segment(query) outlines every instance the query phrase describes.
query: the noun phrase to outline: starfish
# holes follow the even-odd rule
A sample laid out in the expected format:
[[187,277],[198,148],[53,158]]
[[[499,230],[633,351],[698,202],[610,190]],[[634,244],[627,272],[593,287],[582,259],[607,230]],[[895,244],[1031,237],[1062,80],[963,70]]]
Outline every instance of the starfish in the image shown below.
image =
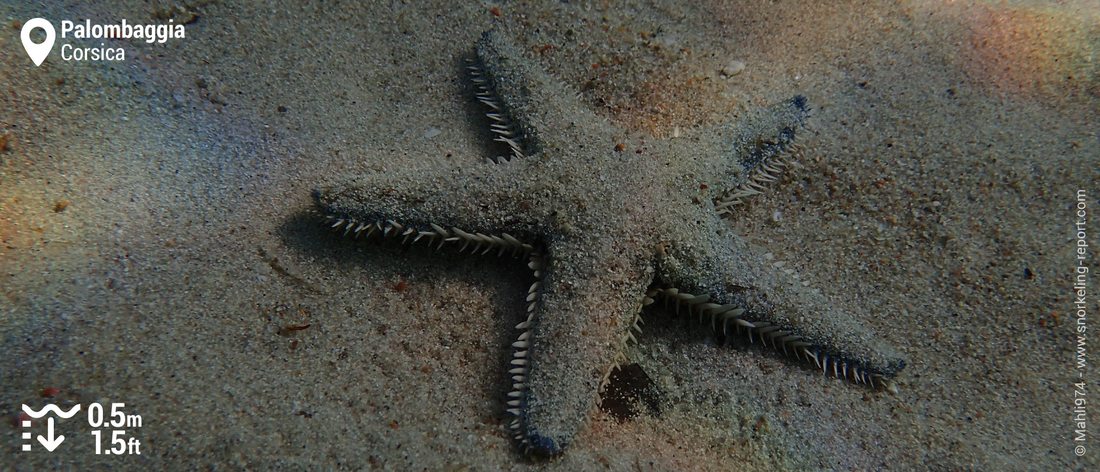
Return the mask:
[[[893,379],[906,363],[900,355],[768,253],[735,235],[726,219],[737,205],[762,190],[797,149],[794,139],[809,110],[801,95],[757,112],[741,126],[727,126],[686,137],[644,142],[644,153],[626,152],[615,138],[629,135],[583,105],[578,95],[540,69],[496,29],[483,33],[469,67],[478,100],[489,110],[490,130],[507,154],[482,165],[456,166],[429,173],[397,170],[355,176],[313,191],[328,226],[347,235],[484,254],[512,255],[528,262],[533,278],[509,369],[514,384],[505,401],[518,447],[528,455],[553,456],[562,453],[585,422],[613,368],[625,359],[624,346],[634,339],[642,307],[660,299],[709,324],[721,335],[739,333],[832,375],[881,390],[895,390]],[[699,150],[723,149],[722,155],[705,156]]]

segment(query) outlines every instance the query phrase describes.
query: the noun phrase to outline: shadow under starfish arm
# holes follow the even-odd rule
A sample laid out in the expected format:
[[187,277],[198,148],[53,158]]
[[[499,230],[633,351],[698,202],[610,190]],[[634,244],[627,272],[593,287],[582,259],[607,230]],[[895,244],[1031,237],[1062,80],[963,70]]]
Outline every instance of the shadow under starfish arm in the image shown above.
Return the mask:
[[720,238],[698,238],[686,244],[672,244],[658,263],[658,280],[665,288],[658,288],[653,296],[687,310],[722,335],[745,334],[751,342],[758,342],[813,365],[829,374],[858,383],[897,392],[892,379],[907,365],[903,356],[842,309],[835,306],[819,291],[810,287],[773,255],[753,246],[722,225],[718,224],[713,228]]

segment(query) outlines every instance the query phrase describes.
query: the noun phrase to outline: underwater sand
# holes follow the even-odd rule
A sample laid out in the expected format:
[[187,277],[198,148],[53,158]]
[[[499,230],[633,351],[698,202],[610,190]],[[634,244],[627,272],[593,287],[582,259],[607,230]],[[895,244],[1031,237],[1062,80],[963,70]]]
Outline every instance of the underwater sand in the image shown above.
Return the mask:
[[[643,2],[612,5],[547,2],[400,2],[357,5],[192,1],[171,12],[160,2],[119,1],[89,7],[0,5],[0,193],[0,414],[0,469],[185,468],[455,470],[771,470],[780,469],[1087,470],[1100,468],[1100,444],[1090,434],[1084,457],[1074,455],[1072,416],[1076,327],[1072,291],[1076,192],[1086,189],[1089,212],[1100,209],[1100,7],[1094,1],[857,3]],[[482,165],[487,148],[462,62],[494,20],[504,23],[520,46],[597,111],[635,135],[661,137],[737,119],[749,111],[803,93],[815,111],[801,140],[807,155],[765,194],[744,205],[732,223],[742,236],[773,251],[910,358],[895,396],[855,387],[742,343],[722,347],[706,330],[650,312],[645,332],[627,354],[655,383],[661,407],[624,421],[597,410],[564,456],[546,463],[520,458],[508,433],[502,402],[509,385],[504,369],[523,306],[523,264],[348,243],[318,228],[309,191],[323,181],[388,165],[430,169],[459,162]],[[64,63],[55,50],[42,66],[34,68],[20,45],[18,22],[37,17],[151,24],[156,16],[188,21],[186,38],[161,45],[122,41],[128,58],[122,63]],[[67,439],[56,452],[21,451],[20,406],[122,403],[144,423],[126,434],[141,440],[141,455],[97,456],[83,415],[58,426]],[[1097,249],[1100,226],[1089,220],[1087,242]],[[1089,295],[1090,328],[1099,306]],[[1090,365],[1083,373],[1090,387],[1097,377]]]

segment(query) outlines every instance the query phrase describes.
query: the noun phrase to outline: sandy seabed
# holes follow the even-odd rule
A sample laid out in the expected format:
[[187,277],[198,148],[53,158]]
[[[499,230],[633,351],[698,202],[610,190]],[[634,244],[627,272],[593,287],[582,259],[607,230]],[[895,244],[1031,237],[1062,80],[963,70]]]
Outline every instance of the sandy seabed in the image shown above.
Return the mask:
[[[223,2],[97,2],[96,6],[0,4],[0,401],[0,469],[210,469],[571,470],[913,470],[1097,470],[1100,449],[1090,420],[1085,442],[1075,441],[1074,383],[1084,382],[1091,420],[1096,375],[1091,356],[1077,369],[1078,322],[1074,279],[1078,191],[1084,191],[1087,266],[1095,270],[1100,186],[1100,6],[1094,1],[1040,2],[593,2]],[[745,345],[721,346],[703,329],[663,319],[658,309],[628,356],[652,381],[661,405],[627,420],[598,409],[564,456],[549,462],[522,459],[508,434],[502,402],[509,383],[504,367],[523,306],[522,264],[347,243],[317,227],[310,192],[318,183],[390,166],[425,168],[485,161],[485,133],[462,66],[478,36],[498,22],[536,62],[636,139],[660,138],[720,124],[800,93],[815,109],[801,141],[808,151],[769,191],[741,208],[731,223],[746,238],[768,247],[910,358],[895,395],[867,391]],[[111,39],[126,50],[125,62],[65,62],[55,52],[36,68],[20,46],[20,24],[32,18],[186,24],[186,38],[161,44]],[[122,403],[143,422],[124,434],[140,440],[140,455],[97,455],[84,414],[57,424],[67,440],[55,451],[22,451],[22,433],[47,434],[43,420],[21,427],[21,404],[63,406]],[[1085,347],[1091,347],[1100,290],[1092,277],[1087,283]]]

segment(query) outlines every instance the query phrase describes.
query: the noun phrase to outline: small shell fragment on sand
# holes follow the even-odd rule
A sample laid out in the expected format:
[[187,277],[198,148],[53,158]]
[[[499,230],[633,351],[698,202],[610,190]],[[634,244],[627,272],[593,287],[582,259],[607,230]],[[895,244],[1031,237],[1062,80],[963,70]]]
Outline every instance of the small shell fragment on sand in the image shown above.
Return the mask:
[[746,64],[742,61],[738,60],[733,60],[730,62],[719,71],[724,77],[729,78],[737,75],[741,73],[746,68]]

